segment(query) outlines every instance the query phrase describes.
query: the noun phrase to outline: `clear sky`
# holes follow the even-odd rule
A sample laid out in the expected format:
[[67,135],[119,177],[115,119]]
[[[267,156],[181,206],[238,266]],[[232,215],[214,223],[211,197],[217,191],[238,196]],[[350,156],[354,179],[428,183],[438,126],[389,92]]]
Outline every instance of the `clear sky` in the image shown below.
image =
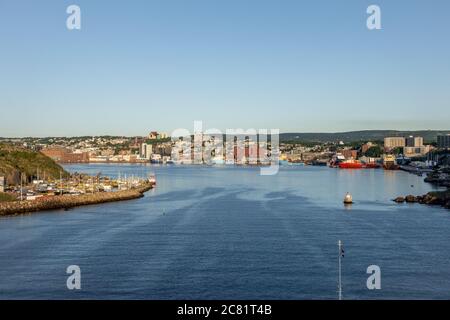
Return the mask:
[[[0,0],[0,136],[61,136],[110,134],[119,135],[146,135],[151,129],[169,132],[177,128],[193,129],[193,120],[202,120],[205,128],[277,128],[284,132],[328,132],[372,129],[450,129],[450,1],[446,0],[370,0],[308,0],[132,0],[128,1],[110,0],[28,0]],[[72,4],[81,6],[81,31],[69,31],[66,27],[66,7]],[[382,15],[382,30],[369,31],[366,26],[367,8],[371,4],[379,4]]]

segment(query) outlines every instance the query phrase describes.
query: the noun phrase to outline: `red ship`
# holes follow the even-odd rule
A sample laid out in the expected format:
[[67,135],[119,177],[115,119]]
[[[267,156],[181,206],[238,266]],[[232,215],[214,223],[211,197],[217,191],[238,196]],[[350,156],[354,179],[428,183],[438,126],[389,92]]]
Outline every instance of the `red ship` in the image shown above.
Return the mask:
[[357,160],[349,160],[339,163],[339,168],[344,169],[362,169],[363,167],[362,163]]

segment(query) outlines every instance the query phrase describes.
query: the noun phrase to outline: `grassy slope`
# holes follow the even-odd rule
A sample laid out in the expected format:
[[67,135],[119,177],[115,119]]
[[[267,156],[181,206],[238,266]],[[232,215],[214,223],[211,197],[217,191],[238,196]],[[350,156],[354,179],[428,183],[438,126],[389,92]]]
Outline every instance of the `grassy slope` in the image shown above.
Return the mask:
[[0,202],[16,201],[15,200],[17,199],[13,196],[5,193],[1,193],[0,191]]
[[60,177],[60,172],[63,172],[64,176],[68,175],[61,166],[56,163],[50,158],[39,152],[36,152],[19,147],[4,144],[0,144],[0,174],[9,177],[9,178],[22,172],[28,176],[26,177],[34,177],[37,175],[37,171],[39,168],[40,175],[43,176],[45,171],[46,177],[56,179]]

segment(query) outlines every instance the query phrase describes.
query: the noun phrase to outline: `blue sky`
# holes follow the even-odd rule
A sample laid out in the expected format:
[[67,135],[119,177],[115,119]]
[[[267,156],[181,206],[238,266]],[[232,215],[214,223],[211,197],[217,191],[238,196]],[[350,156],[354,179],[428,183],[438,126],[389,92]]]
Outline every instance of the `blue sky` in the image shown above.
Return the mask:
[[[352,0],[341,1],[261,0],[150,0],[141,1],[63,0],[0,0],[0,136],[52,136],[116,134],[121,135],[144,135],[150,130],[172,131],[177,128],[193,129],[193,120],[202,120],[205,128],[277,128],[284,132],[330,132],[369,129],[450,129],[450,25],[448,21],[450,2],[446,0],[423,1],[415,0],[378,1]],[[72,4],[80,5],[82,15],[82,30],[69,32],[66,27],[66,7]],[[379,4],[382,14],[382,30],[370,31],[366,28],[366,9],[371,4]]]

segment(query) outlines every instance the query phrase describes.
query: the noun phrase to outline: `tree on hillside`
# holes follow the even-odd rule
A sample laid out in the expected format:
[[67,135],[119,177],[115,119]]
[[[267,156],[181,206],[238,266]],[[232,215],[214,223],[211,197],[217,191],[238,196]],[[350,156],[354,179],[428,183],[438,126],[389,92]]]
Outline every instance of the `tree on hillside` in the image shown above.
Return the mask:
[[380,157],[383,152],[382,148],[379,146],[372,146],[366,151],[364,155],[368,157],[376,158]]
[[403,147],[397,147],[393,149],[392,152],[394,155],[404,154],[403,153]]

